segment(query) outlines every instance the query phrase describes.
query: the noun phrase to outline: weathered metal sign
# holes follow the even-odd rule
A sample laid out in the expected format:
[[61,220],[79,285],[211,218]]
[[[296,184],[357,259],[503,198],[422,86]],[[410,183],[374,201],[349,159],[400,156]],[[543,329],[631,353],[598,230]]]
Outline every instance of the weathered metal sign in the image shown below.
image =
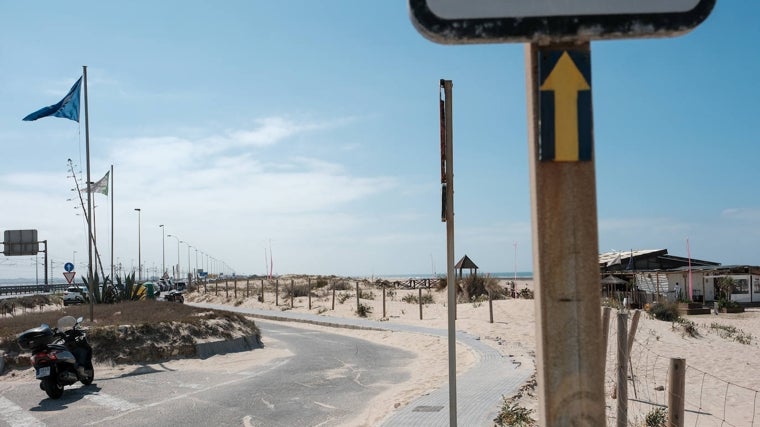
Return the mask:
[[716,0],[577,0],[573,1],[545,0],[409,0],[410,14],[414,25],[421,34],[434,42],[446,44],[525,42],[554,43],[567,41],[651,37],[668,37],[686,33],[705,20],[714,7]]

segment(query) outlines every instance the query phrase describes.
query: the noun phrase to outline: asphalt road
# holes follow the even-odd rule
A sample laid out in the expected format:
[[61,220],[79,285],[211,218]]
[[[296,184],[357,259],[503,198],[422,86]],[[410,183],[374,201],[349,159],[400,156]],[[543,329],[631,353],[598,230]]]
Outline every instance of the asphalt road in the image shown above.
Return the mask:
[[19,381],[0,386],[0,426],[87,425],[129,426],[138,425],[291,426],[332,426],[347,422],[366,407],[371,399],[394,384],[408,380],[409,374],[405,367],[414,357],[414,353],[387,346],[378,345],[361,339],[257,320],[265,347],[254,351],[282,350],[283,355],[262,366],[248,365],[244,362],[224,369],[173,369],[172,364],[147,366],[123,375],[100,378],[96,372],[96,381],[88,387],[69,386],[60,400],[50,400],[39,387],[37,381]]

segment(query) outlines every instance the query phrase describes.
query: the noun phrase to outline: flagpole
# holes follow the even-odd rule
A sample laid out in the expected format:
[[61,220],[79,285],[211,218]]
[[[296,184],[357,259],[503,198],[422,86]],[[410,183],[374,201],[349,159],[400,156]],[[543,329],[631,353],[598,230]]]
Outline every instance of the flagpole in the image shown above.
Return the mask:
[[109,191],[111,202],[111,261],[111,283],[114,284],[114,209],[113,186],[114,181],[113,174],[113,165],[111,165],[110,172],[110,179],[111,181]]
[[88,256],[89,260],[88,267],[88,280],[90,299],[90,321],[94,321],[94,298],[93,267],[93,255],[92,251],[93,243],[93,237],[91,220],[92,207],[91,180],[90,155],[89,127],[88,102],[87,65],[83,66],[85,112],[85,125],[86,147],[86,174],[88,206]]
[[686,241],[688,261],[688,294],[689,300],[692,300],[693,296],[692,278],[691,259],[690,250],[689,239],[687,236]]

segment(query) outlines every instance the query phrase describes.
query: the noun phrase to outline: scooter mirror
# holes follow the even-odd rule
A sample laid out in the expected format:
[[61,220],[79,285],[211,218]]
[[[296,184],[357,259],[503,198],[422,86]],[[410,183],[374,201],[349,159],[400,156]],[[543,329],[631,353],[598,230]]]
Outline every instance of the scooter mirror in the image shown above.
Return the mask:
[[84,319],[81,315],[80,317],[76,319],[76,321],[78,324],[83,322]]

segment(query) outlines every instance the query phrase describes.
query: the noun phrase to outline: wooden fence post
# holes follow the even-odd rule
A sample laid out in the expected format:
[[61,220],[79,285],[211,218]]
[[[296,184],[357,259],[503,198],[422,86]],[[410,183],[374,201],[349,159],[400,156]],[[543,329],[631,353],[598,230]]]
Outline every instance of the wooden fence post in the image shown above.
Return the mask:
[[265,298],[264,297],[264,281],[265,280],[261,279],[260,294],[260,302],[263,303],[264,303]]
[[356,313],[358,314],[360,311],[360,292],[359,283],[357,280],[356,285],[356,298],[357,306]]
[[685,359],[681,358],[671,358],[670,362],[668,384],[668,416],[667,427],[684,427],[685,393]]
[[332,309],[334,312],[335,308],[335,297],[336,283],[337,282],[333,281],[332,292]]
[[237,277],[235,277],[233,281],[234,292],[234,296],[236,300],[237,298]]
[[275,305],[278,306],[279,304],[279,282],[278,284],[279,279],[276,279],[275,282]]
[[622,310],[618,312],[617,323],[617,416],[617,427],[627,427],[627,422],[628,403],[627,386],[628,356],[627,351],[627,313]]
[[291,308],[294,308],[294,299],[295,295],[294,288],[294,279],[291,279],[290,287],[291,299]]
[[420,288],[418,288],[418,292],[419,310],[419,314],[420,320],[423,320],[423,312],[422,293],[422,289]]
[[603,312],[603,320],[602,324],[603,328],[603,346],[605,357],[605,361],[606,359],[607,349],[609,333],[609,328],[611,311],[611,307],[604,307]]
[[493,314],[492,297],[492,293],[489,289],[488,291],[488,295],[489,309],[490,319],[490,323],[494,323],[493,318]]
[[311,279],[309,276],[308,281],[308,309],[310,310],[312,309],[311,296]]
[[382,286],[382,300],[383,314],[383,318],[386,318],[386,288],[384,284]]

